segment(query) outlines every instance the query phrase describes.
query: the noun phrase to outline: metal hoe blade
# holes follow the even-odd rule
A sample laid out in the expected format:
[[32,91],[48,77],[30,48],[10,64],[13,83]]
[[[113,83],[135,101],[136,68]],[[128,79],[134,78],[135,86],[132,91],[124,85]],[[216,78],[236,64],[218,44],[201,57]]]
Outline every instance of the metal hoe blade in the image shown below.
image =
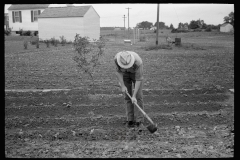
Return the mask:
[[153,132],[157,131],[157,127],[154,125],[150,125],[146,127],[148,128],[147,129],[152,133],[155,133]]

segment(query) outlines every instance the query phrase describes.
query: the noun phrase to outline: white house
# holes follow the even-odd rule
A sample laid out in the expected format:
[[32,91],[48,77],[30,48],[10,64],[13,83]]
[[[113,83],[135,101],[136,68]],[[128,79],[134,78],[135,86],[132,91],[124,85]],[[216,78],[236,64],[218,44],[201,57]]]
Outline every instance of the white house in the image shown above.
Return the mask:
[[220,28],[220,32],[229,32],[233,31],[233,26],[232,25],[228,23],[225,23],[221,25]]
[[4,16],[4,29],[8,29],[9,27],[9,20],[8,13],[5,13]]
[[73,6],[71,7],[55,7],[51,8],[51,7],[45,9],[38,18],[39,39],[43,40],[50,39],[54,37],[56,39],[60,39],[60,35],[65,37],[67,41],[74,41],[74,37],[78,34],[83,37],[86,36],[90,38],[90,40],[95,39],[99,39],[100,35],[100,17],[93,7],[91,6]]
[[149,29],[151,30],[156,30],[158,28],[154,26]]
[[9,22],[9,28],[13,29],[12,30],[12,32],[19,33],[17,32],[21,29],[25,31],[38,31],[38,15],[40,15],[44,10],[46,8],[50,5],[48,4],[19,4],[15,5],[16,4],[12,5],[8,8]]

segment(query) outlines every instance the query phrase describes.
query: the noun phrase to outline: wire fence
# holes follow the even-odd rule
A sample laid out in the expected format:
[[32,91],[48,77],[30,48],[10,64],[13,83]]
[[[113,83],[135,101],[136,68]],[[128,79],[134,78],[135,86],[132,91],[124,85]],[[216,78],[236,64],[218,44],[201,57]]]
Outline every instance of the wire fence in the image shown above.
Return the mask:
[[[134,30],[135,29],[131,29],[129,30],[102,30],[100,31],[101,35],[102,36],[110,42],[117,43],[124,43],[124,40],[131,40],[131,43],[134,44],[139,42],[143,42],[152,41],[156,40],[156,32],[153,31],[155,30],[142,30],[138,29]],[[163,30],[159,30],[159,40],[165,42],[166,37],[171,33],[171,30],[166,30],[167,29]]]

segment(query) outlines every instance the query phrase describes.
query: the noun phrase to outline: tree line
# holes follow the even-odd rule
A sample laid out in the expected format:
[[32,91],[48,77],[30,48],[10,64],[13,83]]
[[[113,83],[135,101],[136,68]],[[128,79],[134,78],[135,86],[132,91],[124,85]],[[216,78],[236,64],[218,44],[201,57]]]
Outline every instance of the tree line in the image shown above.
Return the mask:
[[[169,27],[167,24],[166,26],[164,22],[159,22],[159,29],[184,29],[182,28],[192,29],[196,29],[198,28],[205,29],[209,28],[214,29],[219,29],[219,28],[221,24],[216,25],[208,24],[205,23],[204,20],[199,19],[197,20],[193,20],[189,22],[191,23],[184,23],[180,22],[176,28],[175,28],[171,23]],[[157,27],[157,21],[153,26],[153,23],[146,21],[142,21],[144,22],[137,23],[136,27],[145,29],[149,29],[153,27]],[[224,17],[223,20],[224,23],[229,23],[233,25],[234,28],[234,12],[232,12],[228,14],[230,15]]]

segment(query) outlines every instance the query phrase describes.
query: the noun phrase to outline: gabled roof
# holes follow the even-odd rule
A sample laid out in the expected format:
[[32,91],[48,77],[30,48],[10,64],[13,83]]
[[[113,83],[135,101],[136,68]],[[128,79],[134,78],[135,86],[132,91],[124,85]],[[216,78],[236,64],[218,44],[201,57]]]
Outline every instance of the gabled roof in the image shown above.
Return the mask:
[[232,25],[229,23],[225,23],[223,24],[219,27],[224,27],[229,24]]
[[52,18],[69,17],[83,17],[88,10],[89,10],[91,6],[74,6],[72,7],[60,7],[46,8],[41,14],[38,18]]
[[50,4],[13,4],[15,5],[11,5],[8,9],[9,10],[23,10],[38,9],[43,9],[47,8]]

